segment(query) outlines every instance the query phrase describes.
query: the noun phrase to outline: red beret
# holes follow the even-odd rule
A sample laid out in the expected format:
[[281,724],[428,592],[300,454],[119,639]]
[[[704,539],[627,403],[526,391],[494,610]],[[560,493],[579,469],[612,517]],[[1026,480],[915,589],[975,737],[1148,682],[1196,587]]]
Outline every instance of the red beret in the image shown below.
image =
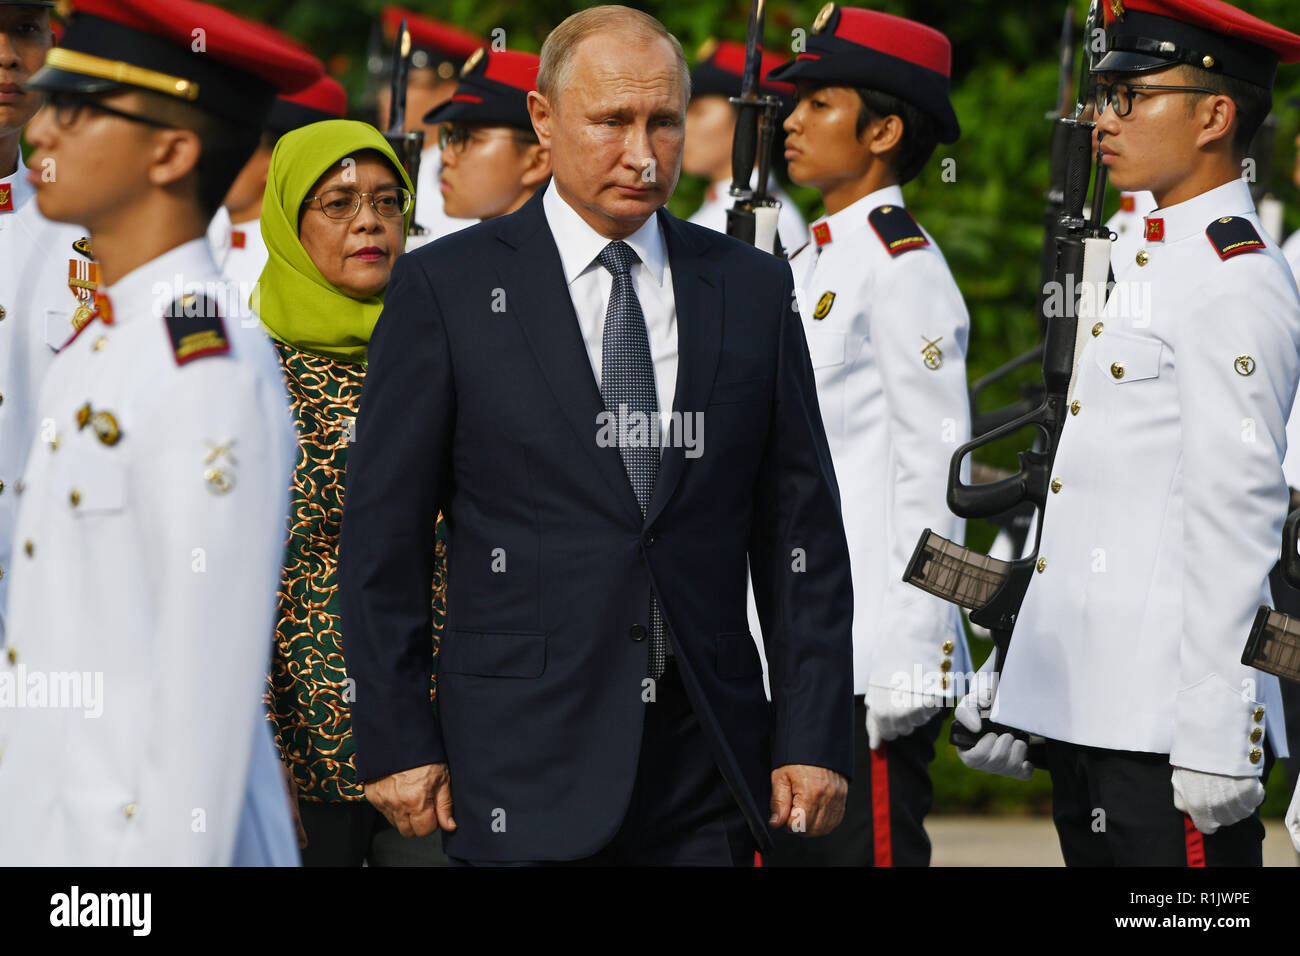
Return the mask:
[[1103,6],[1107,28],[1107,52],[1093,68],[1096,73],[1137,73],[1163,69],[1176,64],[1187,64],[1246,81],[1269,90],[1273,85],[1278,62],[1293,63],[1300,61],[1300,36],[1279,28],[1221,0],[1110,0]]
[[268,131],[280,135],[323,120],[347,118],[347,93],[338,81],[323,73],[316,82],[299,92],[286,97],[277,98],[264,127]]
[[[746,48],[745,44],[729,40],[716,41],[711,39],[703,44],[697,53],[696,63],[691,75],[691,95],[718,95],[731,97],[740,95],[744,69]],[[780,82],[762,81],[768,72],[780,65],[784,56],[764,49],[761,54],[759,76],[762,91],[788,98],[793,96],[794,88],[792,84]]]
[[533,128],[527,108],[527,93],[535,89],[540,60],[537,54],[511,50],[495,51],[481,47],[466,62],[461,72],[461,79],[451,99],[430,111],[424,118],[426,124],[455,122],[477,124],[509,126],[532,132]]
[[869,89],[893,95],[914,106],[937,121],[940,142],[953,143],[960,136],[960,127],[949,98],[951,63],[951,43],[943,33],[924,24],[889,14],[827,3],[815,18],[806,51],[768,74],[769,79],[791,82],[802,80]]
[[395,38],[402,20],[406,20],[411,36],[413,53],[411,60],[412,67],[434,69],[442,79],[452,79],[468,57],[483,44],[482,39],[455,26],[413,13],[397,6],[386,6],[382,12],[384,32],[390,42]]
[[273,31],[211,5],[193,0],[169,0],[165,5],[152,0],[75,0],[73,13],[61,44],[48,52],[46,64],[27,84],[35,89],[96,93],[125,89],[141,89],[176,97],[208,112],[251,126],[260,127],[277,93],[297,92],[318,78],[323,69],[317,59]]

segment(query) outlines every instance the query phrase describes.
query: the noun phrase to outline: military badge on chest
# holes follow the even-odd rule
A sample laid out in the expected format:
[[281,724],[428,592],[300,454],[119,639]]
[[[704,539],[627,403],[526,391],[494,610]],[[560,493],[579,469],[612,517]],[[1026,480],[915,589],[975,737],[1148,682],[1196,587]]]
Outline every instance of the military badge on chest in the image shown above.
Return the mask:
[[827,291],[821,296],[818,301],[813,314],[813,318],[817,320],[822,320],[828,315],[832,307],[837,293]]
[[235,482],[235,474],[234,469],[237,462],[232,450],[235,443],[234,439],[228,439],[220,443],[208,441],[209,449],[203,460],[205,467],[203,478],[210,492],[217,495],[224,494],[231,490]]
[[101,410],[96,412],[89,403],[85,403],[78,411],[76,417],[76,422],[79,432],[89,426],[100,442],[110,447],[116,445],[121,440],[121,431],[114,413]]

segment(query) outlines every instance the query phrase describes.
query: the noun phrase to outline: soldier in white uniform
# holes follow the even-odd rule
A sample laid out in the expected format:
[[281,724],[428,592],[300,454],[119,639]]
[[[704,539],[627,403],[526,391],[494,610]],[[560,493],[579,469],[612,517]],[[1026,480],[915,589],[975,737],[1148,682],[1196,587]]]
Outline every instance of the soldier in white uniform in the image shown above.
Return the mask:
[[[1269,603],[1268,572],[1275,562],[1288,498],[1280,463],[1286,450],[1285,427],[1300,376],[1300,295],[1279,250],[1261,227],[1240,165],[1254,132],[1267,113],[1277,63],[1300,60],[1300,38],[1228,6],[1203,0],[1127,0],[1107,6],[1107,52],[1098,64],[1098,132],[1112,180],[1120,189],[1150,189],[1158,201],[1131,262],[1115,264],[1117,286],[1077,355],[1070,410],[1056,455],[1036,570],[1019,615],[991,715],[994,721],[1046,737],[1056,826],[1069,865],[1260,865],[1263,830],[1257,811],[1272,758],[1287,755],[1277,679],[1239,663],[1257,606]],[[1013,773],[1027,770],[1023,746],[985,734],[980,743],[987,769]],[[967,698],[957,716],[974,732],[981,726]]]
[[208,228],[207,233],[214,260],[224,277],[236,286],[245,303],[267,262],[268,251],[260,229],[261,208],[271,156],[276,143],[285,133],[316,122],[345,118],[347,111],[347,95],[340,83],[325,74],[321,65],[320,74],[312,84],[300,92],[277,98],[265,123],[261,139],[254,154],[240,172]]
[[[728,98],[740,96],[746,48],[744,44],[710,39],[699,48],[691,75],[691,98],[686,115],[686,137],[682,157],[682,171],[688,175],[706,177],[709,182],[704,201],[688,221],[725,233],[727,229],[727,212],[736,202],[728,190],[732,181],[731,162],[737,110]],[[784,252],[788,255],[807,241],[807,227],[799,208],[780,186],[775,175],[769,175],[768,194],[781,202],[777,230]],[[759,92],[777,97],[783,102],[777,118],[778,125],[789,112],[794,86],[786,83],[763,82]],[[782,62],[779,55],[763,50],[759,78]],[[774,152],[781,154],[781,135],[779,130],[773,142]],[[750,188],[756,188],[758,172],[755,167],[750,180]],[[784,168],[784,162],[774,157],[774,164]]]
[[[47,93],[47,107],[28,127],[35,168],[57,167],[58,176],[36,183],[40,209],[53,220],[86,222],[102,269],[95,316],[55,359],[42,385],[15,532],[7,652],[0,666],[0,813],[21,825],[0,827],[0,859],[11,864],[72,865],[294,863],[297,857],[283,777],[261,699],[268,663],[295,441],[274,353],[259,329],[221,319],[220,280],[203,228],[256,143],[260,123],[278,88],[297,89],[314,76],[311,58],[207,4],[174,0],[163,9],[148,0],[81,0],[62,42],[28,86]],[[207,52],[191,52],[193,23],[205,24]]]
[[830,449],[841,488],[854,589],[854,655],[857,732],[854,774],[843,824],[826,838],[779,841],[773,864],[928,865],[931,847],[922,825],[933,795],[928,769],[943,716],[955,690],[952,675],[971,668],[957,608],[903,583],[903,570],[925,527],[960,542],[965,527],[946,506],[946,484],[951,454],[969,437],[970,419],[965,363],[970,318],[939,247],[906,211],[900,186],[918,175],[938,142],[954,143],[960,132],[948,95],[951,46],[943,33],[897,16],[828,4],[815,21],[806,55],[773,71],[771,78],[797,83],[799,104],[784,124],[791,179],[820,190],[829,214],[812,226],[812,238],[791,261]]
[[[73,334],[72,317],[94,291],[94,264],[81,227],[46,221],[30,198],[35,194],[19,147],[22,129],[41,104],[41,93],[27,90],[0,104],[0,169],[11,171],[0,177],[0,646],[5,642],[5,601],[9,583],[11,538],[17,509],[16,495],[31,440],[36,430],[35,405],[39,384],[55,352]],[[52,40],[49,3],[0,2],[0,67],[13,82],[24,83],[42,66]]]

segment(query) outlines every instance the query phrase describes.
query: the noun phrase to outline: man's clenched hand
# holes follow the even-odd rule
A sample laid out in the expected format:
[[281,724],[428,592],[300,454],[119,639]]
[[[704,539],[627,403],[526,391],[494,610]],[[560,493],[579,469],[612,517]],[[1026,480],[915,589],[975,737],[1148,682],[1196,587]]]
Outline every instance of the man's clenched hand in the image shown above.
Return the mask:
[[448,765],[443,762],[412,768],[365,783],[365,796],[405,837],[429,835],[439,829],[454,831],[457,827],[452,815],[453,806]]
[[772,789],[770,827],[776,829],[787,825],[794,832],[809,836],[825,835],[838,826],[843,817],[848,785],[847,780],[835,771],[820,767],[801,765],[786,765],[771,771]]

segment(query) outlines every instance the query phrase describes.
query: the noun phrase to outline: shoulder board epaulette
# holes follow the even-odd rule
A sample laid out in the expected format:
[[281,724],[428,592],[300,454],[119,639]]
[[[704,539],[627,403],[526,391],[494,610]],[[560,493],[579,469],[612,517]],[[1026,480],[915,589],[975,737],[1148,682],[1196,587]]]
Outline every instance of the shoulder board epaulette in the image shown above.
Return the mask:
[[72,244],[75,251],[88,259],[93,261],[94,257],[91,245],[91,239],[88,235],[77,240]]
[[200,358],[230,353],[230,345],[223,321],[215,301],[202,294],[187,294],[175,300],[164,317],[178,367]]
[[1240,254],[1265,249],[1266,245],[1253,226],[1247,219],[1239,217],[1225,217],[1217,220],[1207,227],[1206,234],[1221,260],[1226,260]]
[[892,257],[910,250],[930,245],[923,232],[912,216],[904,207],[895,205],[886,205],[875,208],[868,216],[869,222]]

